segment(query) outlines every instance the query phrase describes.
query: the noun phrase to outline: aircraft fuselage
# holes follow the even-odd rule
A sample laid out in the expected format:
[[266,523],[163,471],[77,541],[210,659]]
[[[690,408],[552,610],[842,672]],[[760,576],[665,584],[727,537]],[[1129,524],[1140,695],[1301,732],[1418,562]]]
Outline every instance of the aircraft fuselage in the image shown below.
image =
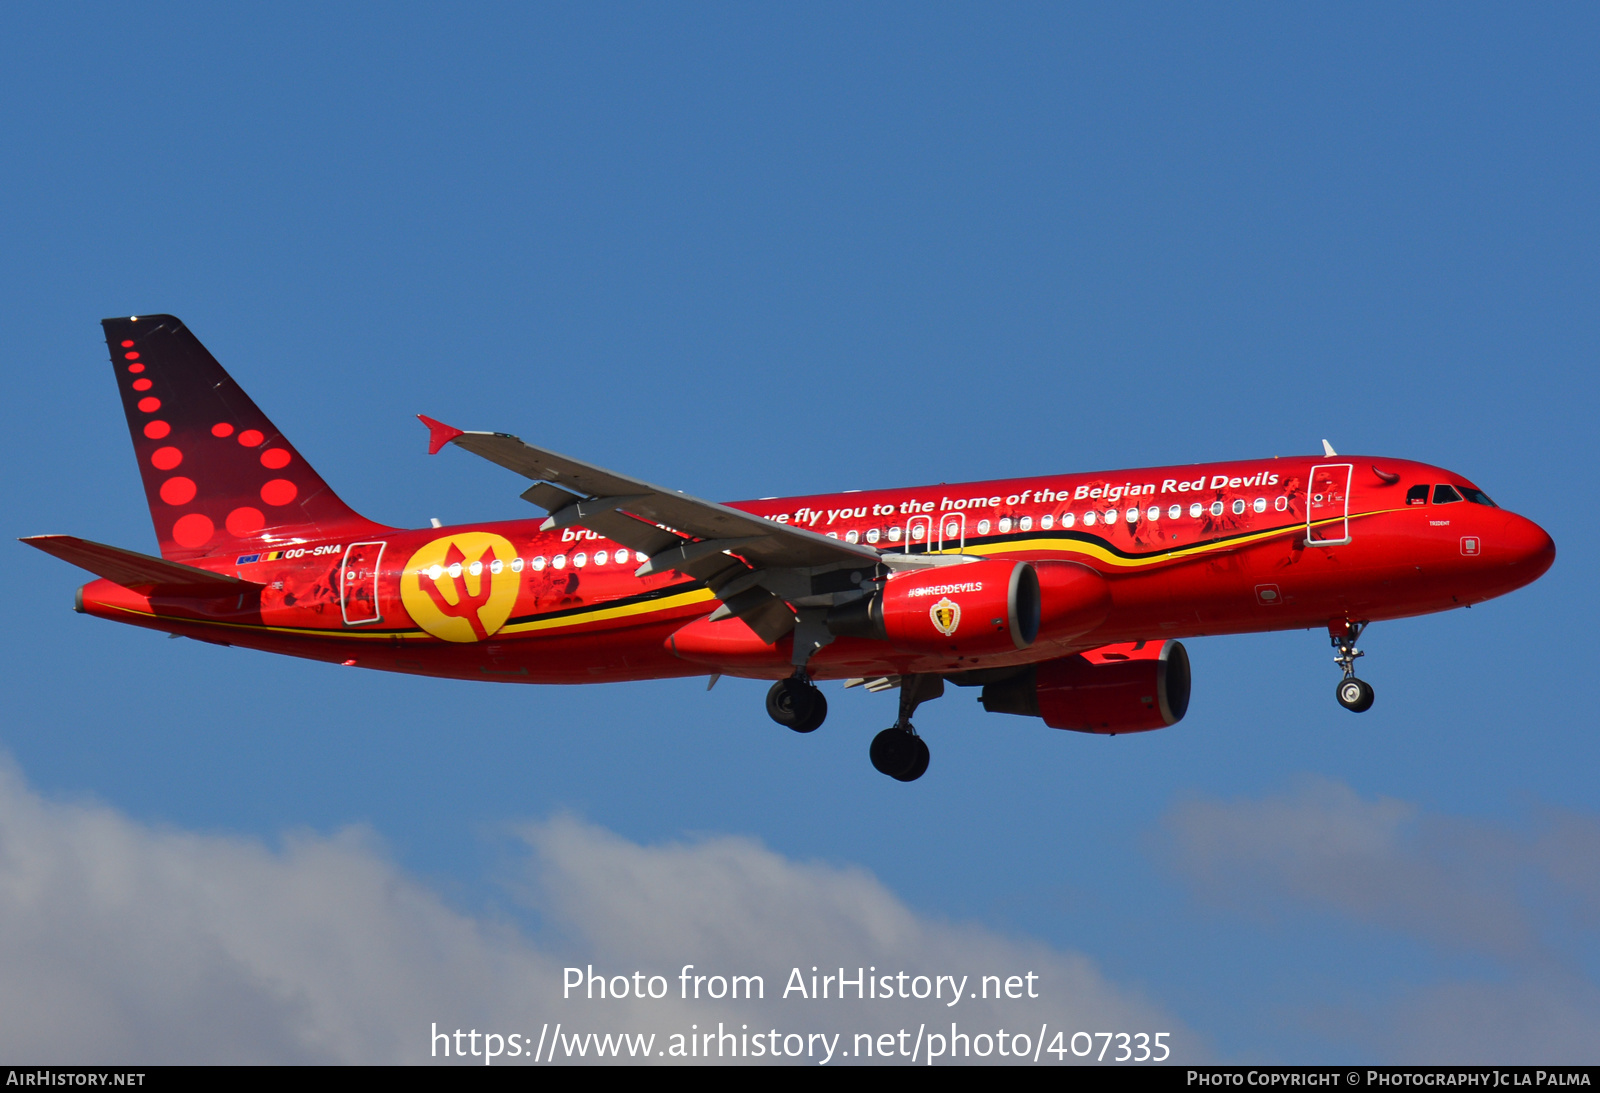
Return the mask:
[[[862,637],[839,636],[810,658],[813,679],[968,671],[1038,661],[1113,643],[1326,626],[1339,620],[1393,619],[1471,605],[1526,585],[1550,566],[1555,551],[1549,536],[1529,519],[1465,497],[1478,496],[1471,481],[1438,467],[1385,457],[1282,458],[745,501],[730,507],[893,554],[932,553],[1090,567],[1104,578],[1112,598],[1103,622],[1091,630],[1055,638],[1046,630],[1029,648],[982,656],[901,653]],[[262,586],[258,594],[210,599],[142,596],[107,579],[81,589],[80,609],[92,615],[211,641],[375,669],[454,678],[535,683],[581,683],[724,673],[778,679],[793,671],[787,645],[755,642],[717,665],[675,654],[670,637],[717,606],[711,590],[675,572],[635,577],[644,557],[578,525],[541,532],[539,518],[367,534],[360,543],[289,537],[252,553],[188,563]]]

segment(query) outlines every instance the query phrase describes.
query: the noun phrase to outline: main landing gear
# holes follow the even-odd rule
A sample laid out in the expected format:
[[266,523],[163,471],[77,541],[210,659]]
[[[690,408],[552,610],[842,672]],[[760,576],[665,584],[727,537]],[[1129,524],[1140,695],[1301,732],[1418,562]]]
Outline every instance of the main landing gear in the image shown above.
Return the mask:
[[827,715],[827,703],[824,695],[802,671],[795,675],[777,682],[770,688],[766,701],[767,711],[774,721],[799,733],[809,733],[821,726]]
[[901,676],[899,715],[894,726],[879,733],[873,740],[869,752],[872,764],[879,772],[903,782],[915,781],[927,771],[931,753],[926,743],[915,731],[910,719],[920,703],[942,696],[945,682],[941,676],[923,674]]
[[[880,772],[902,782],[915,781],[927,771],[930,760],[930,749],[912,726],[911,718],[920,703],[942,696],[945,681],[940,675],[903,675],[900,684],[899,715],[894,726],[877,734],[872,741],[869,753],[873,766]],[[821,726],[827,715],[826,698],[802,670],[794,675],[774,683],[767,694],[767,711],[774,721],[797,732],[809,733]]]
[[1333,661],[1343,670],[1343,678],[1336,687],[1336,699],[1346,709],[1359,713],[1368,710],[1375,700],[1375,692],[1371,685],[1355,676],[1354,661],[1365,654],[1354,645],[1368,623],[1339,620],[1329,624],[1330,640],[1338,652]]

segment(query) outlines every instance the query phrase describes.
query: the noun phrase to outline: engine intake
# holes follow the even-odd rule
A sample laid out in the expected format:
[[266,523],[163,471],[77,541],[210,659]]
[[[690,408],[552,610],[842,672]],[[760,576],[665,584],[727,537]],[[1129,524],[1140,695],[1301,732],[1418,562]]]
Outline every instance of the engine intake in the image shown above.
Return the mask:
[[1049,727],[1110,735],[1158,729],[1177,723],[1185,715],[1190,697],[1191,677],[1188,655],[1180,642],[1170,640],[1109,645],[1084,653],[1041,662],[1008,679],[985,685],[979,700],[987,711],[1041,717]]
[[1009,652],[1029,647],[1038,635],[1041,616],[1040,584],[1034,568],[1024,561],[988,560],[890,576],[882,591],[830,610],[826,625],[836,635],[883,639],[900,651],[971,656]]

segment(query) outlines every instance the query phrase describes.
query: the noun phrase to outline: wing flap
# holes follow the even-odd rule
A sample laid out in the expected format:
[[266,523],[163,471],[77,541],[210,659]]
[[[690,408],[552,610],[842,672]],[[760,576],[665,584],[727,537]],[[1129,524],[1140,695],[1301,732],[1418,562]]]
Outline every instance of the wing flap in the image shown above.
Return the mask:
[[591,515],[584,520],[583,526],[631,549],[650,556],[684,542],[684,539],[653,524],[635,518],[618,511],[613,510]]

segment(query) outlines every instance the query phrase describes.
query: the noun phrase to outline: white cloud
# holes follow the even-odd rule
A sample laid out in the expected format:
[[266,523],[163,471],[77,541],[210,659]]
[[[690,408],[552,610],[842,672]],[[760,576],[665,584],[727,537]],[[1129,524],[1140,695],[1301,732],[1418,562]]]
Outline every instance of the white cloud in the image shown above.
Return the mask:
[[1385,1027],[1373,1030],[1373,1039],[1390,1057],[1462,1064],[1522,1063],[1528,1065],[1593,1064],[1600,1046],[1600,990],[1576,976],[1535,972],[1503,982],[1452,982],[1406,991],[1386,1016]]
[[1363,800],[1345,784],[1315,779],[1291,795],[1252,800],[1193,800],[1177,805],[1167,816],[1173,862],[1208,898],[1266,914],[1285,901],[1324,906],[1359,920],[1427,936],[1432,940],[1505,955],[1527,953],[1534,940],[1524,907],[1503,883],[1503,865],[1514,852],[1500,833],[1422,815],[1415,805],[1390,798]]
[[[7,1058],[66,1063],[420,1061],[429,1058],[431,1025],[537,1037],[547,1021],[570,1031],[656,1032],[660,1048],[672,1032],[748,1024],[788,1032],[845,1031],[837,1047],[848,1052],[852,1034],[961,1023],[963,1031],[1062,1029],[1170,1031],[1177,1058],[1193,1058],[1204,1050],[1197,1037],[1135,992],[1108,983],[1083,956],[919,916],[862,869],[791,861],[748,839],[726,837],[646,848],[571,817],[527,825],[522,832],[529,850],[526,895],[561,940],[535,942],[508,923],[462,914],[385,858],[368,832],[290,836],[276,851],[247,839],[150,828],[103,806],[43,801],[9,765],[0,772],[0,1049]],[[898,1002],[777,1000],[790,967],[814,965],[971,976],[1037,973],[1038,1001]],[[764,974],[767,1002],[561,1001],[562,968],[576,961],[613,974],[640,970],[669,977],[675,997],[679,965],[693,962],[703,974]]]
[[1523,829],[1425,812],[1413,804],[1389,798],[1364,799],[1343,783],[1312,779],[1292,793],[1255,800],[1194,799],[1175,806],[1166,817],[1166,856],[1204,899],[1242,912],[1280,920],[1311,910],[1423,940],[1444,953],[1488,957],[1497,968],[1493,979],[1444,981],[1422,986],[1397,984],[1391,1001],[1364,1014],[1323,1013],[1309,1022],[1334,1027],[1395,1061],[1535,1063],[1592,1062],[1600,1035],[1600,991],[1585,971],[1583,953],[1593,946],[1600,910],[1600,822],[1591,816],[1551,810]]

